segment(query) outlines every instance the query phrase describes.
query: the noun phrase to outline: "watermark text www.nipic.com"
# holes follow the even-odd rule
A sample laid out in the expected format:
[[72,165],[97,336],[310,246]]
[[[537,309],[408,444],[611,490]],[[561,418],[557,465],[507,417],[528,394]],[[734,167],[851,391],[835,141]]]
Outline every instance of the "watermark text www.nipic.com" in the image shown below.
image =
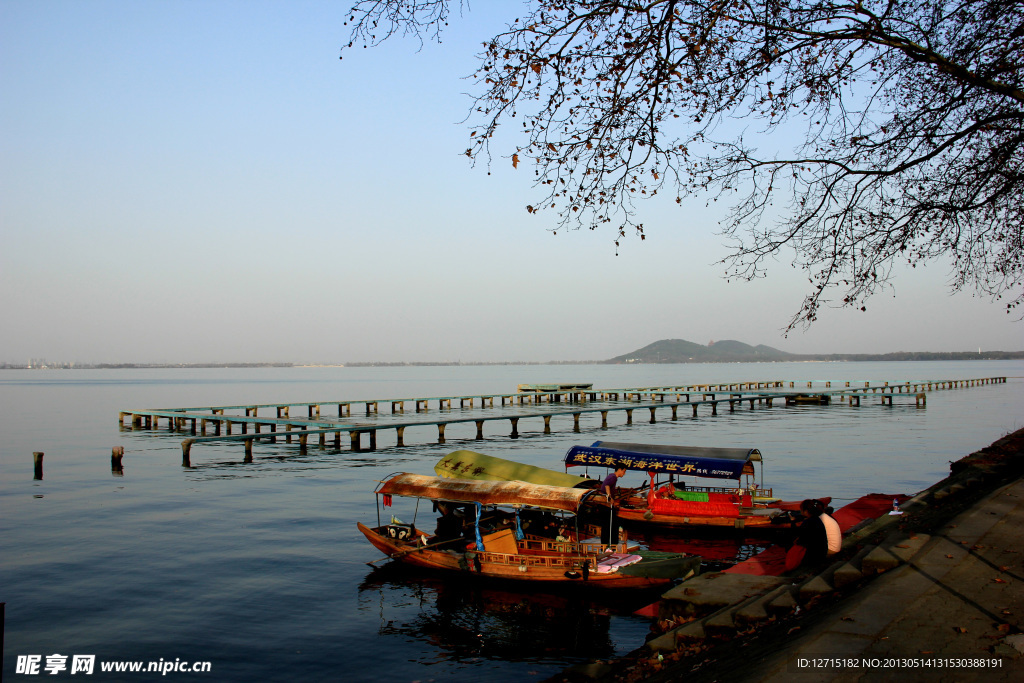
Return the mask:
[[159,673],[164,676],[170,673],[209,673],[211,669],[211,662],[172,660],[144,661],[96,660],[96,655],[65,655],[57,653],[49,655],[17,655],[15,674],[32,675],[49,674],[91,675],[96,672],[107,673],[113,672],[130,673]]

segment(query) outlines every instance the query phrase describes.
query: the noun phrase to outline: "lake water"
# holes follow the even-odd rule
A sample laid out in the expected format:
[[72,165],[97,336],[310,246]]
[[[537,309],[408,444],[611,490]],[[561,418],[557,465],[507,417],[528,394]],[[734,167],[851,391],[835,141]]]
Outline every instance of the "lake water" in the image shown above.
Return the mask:
[[[539,681],[578,661],[624,654],[642,644],[650,623],[631,613],[649,597],[554,594],[424,579],[391,565],[376,570],[365,563],[382,558],[356,530],[356,521],[376,522],[373,486],[397,470],[428,474],[440,456],[462,447],[557,469],[568,447],[600,439],[689,445],[758,447],[764,454],[765,483],[786,499],[830,494],[838,506],[865,493],[915,493],[947,475],[949,463],[1024,425],[1024,362],[972,362],[522,366],[0,371],[0,601],[7,602],[3,673],[14,681],[18,655],[68,655],[96,655],[97,680],[146,680],[155,674],[101,674],[99,661],[210,661],[211,674],[169,673],[170,678],[230,681],[318,680],[469,681]],[[520,420],[520,439],[508,439],[509,422],[486,423],[484,441],[475,441],[475,424],[446,428],[447,444],[438,445],[436,427],[406,430],[404,448],[394,447],[394,430],[382,431],[377,452],[319,450],[314,443],[301,455],[297,443],[256,444],[252,463],[244,463],[242,445],[198,444],[192,449],[192,468],[181,467],[181,433],[119,429],[118,412],[124,409],[507,393],[520,383],[591,382],[598,388],[757,380],[891,382],[990,377],[1010,377],[1004,384],[930,392],[924,410],[905,398],[885,407],[870,399],[858,408],[847,405],[722,409],[717,416],[681,410],[675,422],[664,409],[653,426],[645,409],[627,426],[623,412],[612,412],[605,431],[597,414],[581,419],[582,434],[573,433],[571,416],[552,419],[552,434],[544,434],[542,419]],[[110,452],[113,446],[125,447],[123,476],[110,472]],[[45,452],[43,480],[33,480],[32,452]],[[630,472],[624,484],[640,484],[641,475]]]

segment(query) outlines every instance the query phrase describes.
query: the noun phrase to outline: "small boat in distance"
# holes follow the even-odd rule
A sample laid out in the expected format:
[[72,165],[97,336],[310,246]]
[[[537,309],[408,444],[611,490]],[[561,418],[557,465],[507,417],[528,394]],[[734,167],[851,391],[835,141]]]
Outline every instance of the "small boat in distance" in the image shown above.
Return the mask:
[[[772,489],[763,486],[763,462],[760,450],[753,448],[717,448],[605,442],[599,441],[589,446],[573,446],[564,458],[566,468],[580,466],[648,472],[651,481],[638,489],[622,489],[617,518],[622,522],[640,525],[718,529],[767,530],[778,528],[772,521],[784,511],[799,509],[799,501],[781,501],[772,497]],[[736,480],[734,485],[725,486],[684,481],[684,475],[697,479]],[[757,477],[754,463],[761,463],[761,477]],[[828,505],[832,498],[818,498]]]
[[[377,488],[378,526],[356,525],[373,546],[393,560],[419,567],[467,577],[477,576],[518,581],[577,584],[614,588],[640,588],[663,585],[698,574],[701,560],[699,556],[646,550],[622,537],[617,545],[608,545],[586,538],[578,519],[580,508],[591,505],[608,510],[608,499],[598,490],[532,484],[520,481],[487,481],[456,479],[399,473],[383,481]],[[392,516],[390,523],[381,523],[381,508],[392,507],[394,496],[416,499],[418,511],[420,501],[430,501],[440,516],[433,534],[418,526],[415,519],[407,524]]]

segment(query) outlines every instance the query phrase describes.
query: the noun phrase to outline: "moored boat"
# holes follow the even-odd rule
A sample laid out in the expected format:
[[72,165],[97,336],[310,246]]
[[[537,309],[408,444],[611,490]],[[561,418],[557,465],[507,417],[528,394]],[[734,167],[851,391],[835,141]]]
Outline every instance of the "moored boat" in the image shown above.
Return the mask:
[[[607,498],[598,490],[534,484],[520,481],[475,481],[400,473],[386,479],[376,490],[378,501],[378,525],[372,528],[359,522],[358,527],[371,544],[391,559],[417,567],[466,576],[549,583],[576,583],[602,587],[637,588],[661,585],[692,576],[699,572],[699,556],[646,550],[622,537],[619,544],[607,545],[587,538],[579,523],[578,511],[584,506],[607,507]],[[391,523],[380,523],[381,506],[391,507],[394,495],[418,501],[430,501],[441,515],[434,534],[416,525],[416,521],[406,524],[393,517]]]
[[[778,527],[777,519],[784,511],[799,509],[799,501],[782,501],[772,496],[772,489],[763,486],[763,462],[760,450],[753,448],[716,448],[604,442],[599,441],[590,446],[573,446],[564,458],[566,468],[577,466],[646,471],[651,480],[639,490],[623,489],[618,501],[618,521],[629,524],[716,529],[771,530]],[[707,484],[708,480],[736,480],[735,484],[724,486]],[[761,477],[757,477],[755,462],[762,465]],[[818,498],[827,504],[832,498]]]

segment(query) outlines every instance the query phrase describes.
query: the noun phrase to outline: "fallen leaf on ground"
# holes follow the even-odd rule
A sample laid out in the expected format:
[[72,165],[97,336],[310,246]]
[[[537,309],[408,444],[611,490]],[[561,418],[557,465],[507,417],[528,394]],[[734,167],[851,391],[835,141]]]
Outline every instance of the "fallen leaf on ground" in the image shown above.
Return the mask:
[[954,628],[955,631],[961,633],[967,633],[967,629],[965,627],[959,626]]

